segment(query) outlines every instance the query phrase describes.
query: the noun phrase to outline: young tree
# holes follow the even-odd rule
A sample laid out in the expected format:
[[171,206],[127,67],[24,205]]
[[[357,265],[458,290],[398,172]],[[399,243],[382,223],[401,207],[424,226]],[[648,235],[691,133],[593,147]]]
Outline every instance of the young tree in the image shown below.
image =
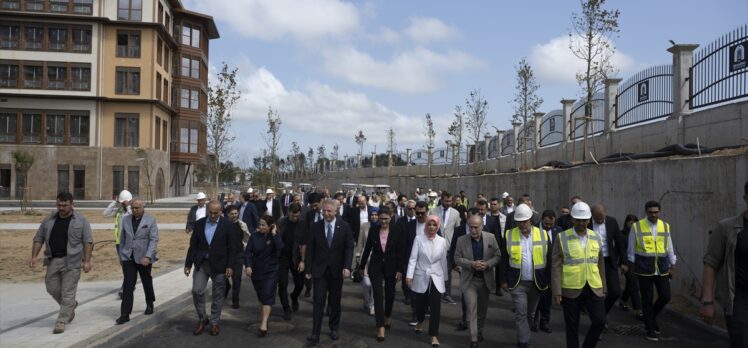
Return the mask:
[[273,186],[275,182],[277,167],[277,151],[279,146],[281,135],[280,130],[280,126],[282,122],[276,110],[274,110],[269,106],[266,123],[268,127],[264,137],[270,153],[270,159],[271,163],[270,168],[270,185]]
[[367,140],[362,130],[358,130],[360,131],[358,133],[354,135],[355,142],[359,145],[359,156],[363,156],[363,146],[366,140]]
[[339,145],[336,143],[333,147],[331,152],[330,157],[333,162],[333,166],[334,166],[333,170],[337,170],[338,166],[337,161],[338,163],[339,155]]
[[525,151],[529,148],[528,143],[534,140],[535,131],[534,114],[542,103],[543,99],[536,94],[539,87],[531,67],[523,56],[516,68],[516,82],[514,98],[513,100],[515,113],[513,117],[514,122],[520,121],[523,124],[522,131],[518,138],[519,144],[523,144],[522,167],[525,168]]
[[25,212],[30,205],[29,198],[30,195],[28,181],[28,172],[33,165],[35,160],[33,154],[23,151],[18,150],[11,153],[11,155],[16,163],[15,162],[16,173],[21,179],[22,185],[18,185],[15,189],[21,191],[20,195],[21,199],[20,203],[21,211]]
[[307,156],[308,166],[311,172],[314,172],[314,151],[312,147],[310,145],[308,152],[307,151]]
[[224,61],[221,71],[216,75],[216,83],[208,88],[208,110],[206,123],[207,129],[207,142],[208,150],[213,156],[213,161],[208,167],[208,171],[211,177],[215,179],[215,188],[217,193],[219,186],[219,175],[224,169],[221,164],[221,159],[227,156],[230,144],[234,141],[235,137],[230,132],[233,117],[232,115],[236,102],[240,99],[241,93],[238,89],[236,76],[238,68],[230,69]]
[[585,102],[585,138],[583,159],[586,160],[587,150],[587,137],[589,120],[592,114],[594,94],[604,88],[604,81],[610,76],[614,75],[616,71],[611,62],[612,56],[616,52],[611,38],[619,32],[618,24],[619,10],[611,10],[603,9],[606,0],[581,0],[581,13],[573,13],[571,18],[572,24],[572,30],[569,34],[570,41],[569,48],[576,57],[584,61],[585,65],[585,70],[576,74],[577,81],[581,87]]
[[155,166],[151,158],[150,154],[147,150],[140,148],[134,149],[136,157],[136,161],[140,163],[144,170],[147,182],[146,191],[146,198],[149,203],[153,203],[153,195],[152,174],[155,168]]
[[448,129],[448,133],[452,138],[452,143],[457,144],[457,152],[455,156],[456,163],[459,163],[460,159],[460,152],[463,140],[464,128],[464,119],[465,113],[460,105],[456,105],[453,115],[454,115],[454,120],[450,125]]
[[[467,119],[465,123],[470,140],[477,145],[482,140],[482,131],[487,125],[486,116],[487,118],[488,103],[482,95],[480,90],[473,90],[466,99],[465,104],[465,115]],[[475,159],[480,159],[480,154],[476,151],[476,155]],[[476,146],[477,151],[479,147]]]
[[300,173],[303,169],[305,161],[302,157],[303,155],[297,142],[293,141],[291,147],[291,156],[293,168],[292,170],[297,173]]
[[436,132],[435,133],[432,117],[429,112],[425,115],[424,128],[424,133],[423,133],[427,138],[427,148],[429,148],[433,149],[435,140]]

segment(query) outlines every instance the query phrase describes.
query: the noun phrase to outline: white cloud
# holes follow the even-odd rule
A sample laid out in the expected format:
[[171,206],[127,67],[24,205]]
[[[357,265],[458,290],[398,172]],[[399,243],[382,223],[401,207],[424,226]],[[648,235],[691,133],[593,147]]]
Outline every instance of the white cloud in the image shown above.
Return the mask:
[[337,0],[187,0],[185,5],[188,9],[211,14],[228,25],[235,31],[241,35],[248,37],[271,41],[289,36],[300,40],[304,40],[330,36],[343,36],[359,28],[360,16],[358,9],[352,4]]
[[411,50],[396,54],[387,61],[379,61],[367,53],[361,51],[354,47],[350,47],[325,51],[325,68],[331,74],[337,76],[355,84],[404,93],[421,93],[434,91],[443,87],[444,83],[439,75],[446,72],[460,72],[475,68],[481,68],[486,65],[481,61],[467,54],[457,50],[450,50],[444,53],[437,52],[423,47],[417,47]]
[[411,25],[404,30],[405,34],[417,43],[424,44],[436,41],[444,41],[459,37],[459,30],[446,24],[437,18],[415,17],[410,17]]
[[[569,36],[561,36],[553,39],[546,43],[535,45],[532,49],[529,59],[532,66],[541,83],[576,83],[575,73],[585,70],[585,65],[584,61],[574,56],[569,47]],[[621,51],[617,50],[612,57],[612,65],[620,71],[627,71],[634,67],[634,62],[632,58]]]

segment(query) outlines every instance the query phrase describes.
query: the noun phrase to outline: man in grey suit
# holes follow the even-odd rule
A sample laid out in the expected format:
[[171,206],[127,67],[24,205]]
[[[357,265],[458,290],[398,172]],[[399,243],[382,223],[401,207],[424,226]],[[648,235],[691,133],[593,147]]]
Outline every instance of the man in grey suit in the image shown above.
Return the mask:
[[478,342],[483,341],[482,329],[484,325],[487,311],[489,293],[495,289],[495,278],[493,270],[500,260],[499,244],[493,234],[483,231],[483,222],[480,216],[474,215],[467,222],[470,235],[463,235],[458,239],[455,254],[455,264],[463,269],[460,274],[460,285],[466,303],[471,340],[471,347],[478,347]]
[[[454,235],[455,229],[460,223],[459,212],[452,207],[454,201],[452,196],[448,191],[443,191],[441,195],[440,204],[429,211],[429,215],[435,215],[439,217],[442,223],[441,233],[443,238],[445,239],[449,248],[454,241]],[[456,304],[456,301],[451,296],[452,272],[450,271],[454,268],[454,264],[450,263],[448,266],[447,277],[445,281],[446,290],[442,298],[443,303]]]
[[120,240],[119,257],[124,276],[122,301],[121,306],[121,315],[116,321],[117,326],[123,324],[130,320],[129,316],[132,311],[133,303],[133,294],[137,277],[139,273],[146,300],[146,309],[144,314],[149,315],[153,313],[153,303],[155,299],[151,271],[153,262],[157,261],[157,246],[159,238],[158,228],[155,219],[151,216],[145,214],[145,205],[142,199],[138,198],[131,201],[132,214],[123,216],[120,225]]

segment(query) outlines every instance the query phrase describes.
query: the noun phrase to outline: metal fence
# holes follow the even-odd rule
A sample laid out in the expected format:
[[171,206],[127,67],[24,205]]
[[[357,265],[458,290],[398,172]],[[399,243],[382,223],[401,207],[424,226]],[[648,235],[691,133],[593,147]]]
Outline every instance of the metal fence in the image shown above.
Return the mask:
[[523,152],[523,151],[532,150],[535,148],[535,134],[536,134],[534,125],[532,124],[529,125],[525,124],[519,129],[517,142],[518,146],[518,151]]
[[625,81],[620,85],[616,97],[616,115],[615,124],[617,128],[636,124],[672,115],[673,106],[672,97],[672,64],[651,67],[641,71]]
[[501,146],[501,155],[504,156],[512,154],[514,151],[514,134],[513,130],[508,130],[504,135]]
[[496,158],[500,157],[500,145],[498,141],[498,137],[493,135],[490,139],[488,147],[488,157],[494,159],[492,158]]
[[544,115],[540,125],[539,135],[540,137],[540,147],[542,147],[557,144],[562,142],[564,138],[563,131],[563,111],[559,109],[548,112]]
[[[588,129],[589,135],[595,135],[604,131],[604,96],[602,92],[598,92],[593,95],[591,113],[590,128]],[[583,98],[572,105],[571,119],[570,136],[569,138],[574,140],[584,137],[585,123],[582,117],[585,116],[586,102]]]
[[692,110],[748,96],[748,25],[743,25],[717,39],[694,53],[694,62],[689,71],[689,105]]

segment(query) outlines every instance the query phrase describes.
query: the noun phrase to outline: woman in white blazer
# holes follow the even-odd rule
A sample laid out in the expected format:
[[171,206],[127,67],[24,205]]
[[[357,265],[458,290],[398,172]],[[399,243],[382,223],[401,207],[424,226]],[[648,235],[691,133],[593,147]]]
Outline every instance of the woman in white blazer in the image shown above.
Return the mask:
[[425,312],[428,305],[430,310],[429,334],[431,338],[432,347],[439,347],[438,334],[440,315],[441,296],[445,291],[445,281],[448,269],[447,260],[447,255],[449,247],[445,239],[438,235],[441,223],[439,217],[435,215],[429,215],[426,219],[425,234],[416,237],[410,255],[406,278],[406,283],[416,295],[416,310],[417,324],[415,328],[416,333],[422,333],[422,324],[425,318]]

